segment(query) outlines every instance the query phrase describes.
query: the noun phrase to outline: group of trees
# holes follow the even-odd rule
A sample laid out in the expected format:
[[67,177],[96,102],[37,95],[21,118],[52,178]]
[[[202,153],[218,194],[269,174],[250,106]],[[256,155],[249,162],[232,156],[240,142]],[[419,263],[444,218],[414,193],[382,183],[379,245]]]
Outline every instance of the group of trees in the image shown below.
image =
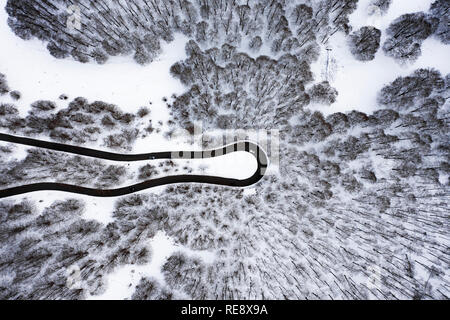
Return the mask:
[[445,44],[449,44],[449,31],[448,22],[449,24],[448,12],[450,5],[448,1],[444,0],[438,0],[432,3],[428,13],[419,12],[402,15],[393,21],[387,30],[388,37],[383,46],[383,50],[385,54],[392,57],[402,63],[407,62],[414,62],[421,54],[421,46],[422,42],[432,35],[436,36]]
[[2,244],[0,251],[0,299],[76,299],[85,298],[90,294],[101,294],[105,288],[105,276],[120,265],[148,263],[151,257],[148,239],[154,236],[157,230],[161,228],[167,216],[167,212],[161,208],[149,207],[145,204],[149,198],[129,197],[118,202],[114,211],[115,221],[106,225],[90,220],[83,219],[81,215],[85,209],[83,203],[78,200],[56,201],[41,212],[37,211],[33,203],[26,200],[20,202],[8,201],[0,201],[0,237]]
[[[421,54],[421,46],[423,41],[433,35],[439,39],[445,44],[449,44],[449,30],[448,26],[449,22],[448,13],[450,6],[449,2],[445,0],[438,0],[433,2],[428,12],[417,12],[402,15],[393,21],[386,31],[387,37],[382,47],[385,54],[395,59],[401,63],[415,62]],[[372,26],[365,26],[355,31],[349,36],[350,51],[356,59],[363,61],[368,61],[373,59],[380,46],[381,31]],[[373,8],[377,8],[381,14],[385,13],[391,4],[391,0],[373,0],[371,4]]]
[[330,105],[334,103],[338,94],[337,90],[331,87],[329,83],[327,81],[323,81],[323,82],[313,85],[307,92],[310,98],[310,101],[313,102],[325,105]]
[[422,12],[406,14],[396,19],[389,27],[386,32],[387,32],[388,37],[383,46],[383,50],[385,54],[394,58],[402,62],[409,61],[415,61],[421,54],[421,45],[423,41],[433,34],[436,29],[437,23],[437,19],[429,15]]
[[143,277],[140,281],[135,290],[131,298],[133,300],[170,300],[177,297],[170,291],[166,288],[161,285],[157,279],[147,277]]
[[[90,103],[84,98],[79,97],[70,102],[67,108],[58,109],[56,102],[45,100],[38,100],[33,103],[27,116],[21,117],[15,104],[0,103],[0,127],[3,132],[26,136],[43,135],[59,142],[74,144],[101,144],[109,148],[121,151],[130,150],[139,134],[148,129],[150,110],[144,107],[139,110],[134,114],[122,112],[117,106],[99,101]],[[10,146],[5,146],[0,152],[0,156],[5,160],[0,163],[0,187],[4,188],[34,182],[62,182],[99,188],[107,188],[116,186],[133,177],[138,181],[139,172],[129,173],[124,165],[112,165],[102,161],[55,152],[50,152],[31,148],[24,159],[18,160],[10,156],[11,150]],[[3,87],[7,88],[6,77],[0,77]]]
[[138,180],[148,180],[163,175],[165,176],[170,175],[174,175],[181,171],[185,173],[190,173],[194,170],[187,163],[182,167],[177,163],[172,160],[165,160],[158,163],[156,161],[152,163],[147,164],[139,168],[138,175]]
[[188,87],[188,91],[177,97],[169,107],[175,120],[184,127],[188,127],[197,121],[207,120],[204,125],[211,128],[217,127],[224,128],[268,128],[287,121],[294,112],[309,103],[309,97],[305,92],[304,85],[312,81],[312,74],[308,63],[299,60],[291,54],[286,54],[275,60],[263,55],[254,59],[243,53],[238,52],[234,46],[224,45],[220,48],[213,48],[203,52],[194,41],[190,41],[186,47],[188,59],[172,66],[171,73]]
[[128,172],[125,166],[121,165],[111,165],[96,159],[95,160],[78,156],[72,156],[58,152],[52,152],[35,149],[31,149],[23,160],[18,161],[13,158],[0,162],[0,189],[36,182],[54,182],[67,183],[89,187],[101,188],[116,187],[124,182]]
[[[298,5],[284,0],[267,1],[263,0],[253,0],[240,3],[235,0],[206,1],[202,0],[187,1],[163,0],[126,1],[122,0],[92,2],[87,0],[48,0],[44,1],[26,0],[9,0],[6,7],[9,17],[8,23],[15,33],[23,39],[36,37],[49,43],[47,47],[52,55],[58,58],[72,57],[81,62],[95,61],[102,64],[111,56],[123,54],[133,54],[136,62],[143,64],[151,62],[161,51],[161,40],[168,42],[173,40],[174,33],[179,32],[195,40],[205,48],[218,47],[226,43],[235,46],[248,42],[251,50],[258,51],[264,43],[274,53],[308,54],[312,51],[317,51],[317,42],[324,43],[332,35],[338,31],[350,32],[348,16],[356,8],[357,0],[321,0]],[[69,28],[68,22],[74,19],[77,23]]]
[[[118,200],[113,215],[115,221],[105,226],[80,219],[80,202],[65,202],[53,204],[38,217],[29,203],[1,202],[2,224],[0,235],[6,239],[0,255],[0,273],[17,270],[14,276],[2,277],[1,292],[3,298],[79,298],[89,293],[100,293],[104,288],[103,279],[115,266],[148,261],[148,250],[144,241],[161,229],[178,243],[194,250],[206,250],[217,253],[214,261],[206,263],[201,259],[178,252],[171,256],[163,266],[164,284],[153,278],[143,278],[136,288],[133,299],[193,298],[197,299],[322,298],[356,299],[360,298],[411,299],[448,298],[447,241],[447,213],[446,199],[449,195],[448,180],[441,179],[449,174],[448,128],[446,99],[450,85],[447,77],[432,69],[421,69],[406,77],[399,77],[380,91],[380,102],[386,107],[371,114],[354,111],[326,116],[299,108],[291,121],[282,126],[280,174],[266,176],[252,195],[246,195],[242,189],[201,185],[171,185],[160,195],[134,195]],[[75,263],[81,270],[81,281],[77,288],[68,289],[63,283],[68,276],[46,266],[58,265],[64,268]],[[219,143],[213,139],[205,142],[207,148]],[[26,239],[32,229],[37,238]],[[410,97],[397,101],[393,96]]]
[[372,0],[371,3],[371,5],[376,6],[378,9],[379,7],[380,12],[383,14],[387,12],[392,2],[392,0]]
[[4,74],[0,73],[0,96],[5,96],[8,92],[13,100],[18,100],[21,98],[21,94],[19,91],[15,90],[10,90],[9,86],[8,85],[6,77]]
[[104,144],[112,149],[125,150],[130,150],[134,142],[137,138],[140,132],[136,127],[144,123],[148,125],[148,112],[144,112],[138,111],[138,114],[124,113],[114,105],[99,101],[89,103],[85,98],[79,97],[70,102],[67,108],[57,111],[57,106],[54,101],[40,100],[35,102],[31,105],[31,109],[26,117],[20,117],[17,108],[13,105],[4,103],[0,104],[0,114],[3,116],[0,120],[0,127],[16,134],[22,134],[32,136],[38,134],[45,134],[54,140],[66,143],[73,143],[82,144],[89,143],[93,144],[102,139]]
[[381,31],[374,27],[365,26],[354,32],[349,36],[350,50],[353,55],[357,60],[364,61],[369,61],[374,59],[375,55],[378,50],[380,46]]
[[0,95],[3,95],[9,92],[9,88],[7,83],[6,76],[4,74],[0,73]]
[[449,15],[450,3],[445,0],[437,0],[433,2],[430,8],[430,15],[434,17],[439,20],[437,27],[435,31],[435,35],[445,44],[450,44],[450,30],[449,25],[450,21]]
[[8,23],[15,33],[23,39],[28,39],[35,37],[48,42],[47,48],[52,55],[58,58],[64,58],[71,56],[76,60],[82,62],[95,61],[99,63],[105,63],[109,57],[121,54],[134,54],[134,59],[139,63],[150,63],[160,52],[160,40],[172,41],[173,37],[169,21],[171,13],[162,1],[105,1],[69,0],[65,1],[53,0],[42,1],[26,0],[19,1],[8,1],[6,8],[9,15]]
[[[383,105],[387,105],[395,107],[398,110],[408,111],[417,108],[417,104],[424,101],[437,100],[438,102],[438,106],[443,104],[446,100],[445,92],[449,90],[448,78],[443,79],[439,71],[432,69],[419,69],[408,76],[397,78],[391,83],[383,88],[379,93],[378,98],[378,102]],[[423,110],[429,112],[437,112],[438,107],[433,110]],[[432,107],[429,104],[427,109]]]
[[[84,221],[79,219],[82,209],[82,203],[72,200],[57,202],[45,209],[39,217],[32,203],[24,201],[18,203],[0,202],[0,213],[2,224],[0,231],[3,246],[0,250],[0,295],[2,299],[56,299],[80,299],[83,295],[83,289],[89,281],[93,292],[100,289],[103,285],[101,276],[97,277],[99,273],[98,257],[93,255],[96,249],[93,240],[100,228],[100,224],[93,221]],[[82,272],[80,276],[81,283],[71,289],[67,284],[67,271],[75,262],[79,265]]]
[[[186,92],[169,103],[173,125],[191,128],[197,120],[204,121],[205,129],[280,129],[280,174],[266,176],[257,186],[254,194],[248,195],[241,189],[196,184],[167,186],[164,193],[131,195],[118,200],[113,213],[114,222],[105,226],[81,218],[82,206],[79,201],[69,200],[51,204],[40,216],[29,202],[0,201],[0,237],[4,244],[0,250],[0,297],[5,298],[78,298],[103,291],[103,277],[119,265],[148,262],[150,254],[145,242],[161,229],[179,244],[194,250],[206,250],[217,253],[214,261],[206,263],[201,259],[179,251],[168,258],[162,269],[165,284],[153,278],[143,278],[136,289],[132,299],[167,299],[184,297],[198,299],[408,298],[449,298],[447,221],[449,217],[446,201],[449,195],[448,98],[450,80],[434,69],[420,69],[385,86],[378,95],[379,110],[371,114],[355,111],[325,115],[304,108],[311,102],[332,104],[338,93],[328,82],[315,83],[309,64],[317,58],[319,45],[339,30],[350,34],[348,15],[356,8],[357,0],[326,0],[301,2],[252,0],[176,1],[149,0],[139,1],[98,1],[90,6],[87,1],[23,1],[8,1],[9,24],[18,35],[27,38],[34,36],[49,42],[49,49],[55,56],[64,57],[70,54],[82,61],[93,59],[103,63],[107,56],[134,52],[137,62],[147,63],[159,52],[159,40],[171,41],[174,32],[181,32],[191,38],[186,47],[187,59],[173,65],[170,72],[186,86]],[[37,100],[27,117],[21,119],[14,105],[0,104],[0,127],[25,134],[45,133],[54,139],[79,143],[97,140],[107,132],[105,143],[110,148],[131,146],[143,124],[138,118],[148,116],[144,109],[136,115],[120,112],[114,105],[77,98],[65,109],[56,112],[55,103]],[[131,175],[121,166],[106,167],[104,163],[33,150],[20,162],[6,162],[0,182],[54,178],[83,184],[87,181],[100,186],[116,185]],[[436,1],[428,14],[418,13],[401,16],[389,27],[383,49],[389,55],[402,61],[417,58],[421,42],[433,33],[446,40],[445,1]],[[364,26],[350,35],[351,52],[361,61],[372,60],[380,45],[380,30]],[[134,178],[145,179],[180,170],[175,162],[141,166]],[[65,10],[68,3],[81,6],[82,30],[68,30],[62,27],[67,17]],[[80,269],[81,279],[76,288],[67,287],[65,270],[74,264]],[[253,58],[242,52],[243,43],[254,53],[268,46],[273,55]],[[220,146],[220,138],[202,141],[205,148]],[[391,1],[375,0],[371,2],[386,11]],[[12,150],[8,146],[0,148],[0,156],[8,156]],[[46,167],[42,173],[35,167]]]
[[[415,62],[421,54],[421,46],[423,41],[433,35],[440,39],[444,44],[448,44],[450,38],[448,24],[449,23],[448,12],[450,5],[447,0],[438,0],[433,2],[428,12],[420,12],[405,14],[394,20],[386,30],[387,38],[382,47],[385,54],[395,59],[400,63]],[[349,37],[350,50],[357,60],[368,61],[373,59],[380,46],[381,31],[371,26],[366,26],[353,32]],[[382,14],[386,12],[390,6],[391,0],[373,0],[371,4],[374,8],[378,8]]]
[[[171,256],[162,268],[168,288],[194,299],[329,298],[355,299],[362,298],[395,299],[412,299],[449,298],[446,222],[448,218],[446,199],[449,195],[449,181],[444,178],[449,174],[448,123],[444,97],[448,96],[449,84],[435,69],[415,71],[409,78],[420,77],[430,83],[445,83],[436,90],[418,99],[408,100],[400,108],[400,102],[386,98],[385,108],[370,114],[355,111],[324,116],[318,112],[299,110],[297,117],[281,131],[280,176],[266,176],[253,195],[244,195],[242,190],[209,186],[173,186],[166,189],[165,199],[169,212],[165,231],[179,243],[193,249],[215,251],[217,258],[210,264],[178,252]],[[418,90],[427,86],[420,82],[413,85],[399,77],[380,92],[380,97],[391,92],[406,92],[414,87]]]

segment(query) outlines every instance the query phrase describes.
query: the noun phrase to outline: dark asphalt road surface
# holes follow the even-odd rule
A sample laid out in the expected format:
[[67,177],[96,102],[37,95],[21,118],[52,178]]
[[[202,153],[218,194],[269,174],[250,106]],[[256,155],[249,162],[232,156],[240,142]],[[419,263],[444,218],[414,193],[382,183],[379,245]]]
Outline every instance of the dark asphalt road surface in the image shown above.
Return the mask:
[[67,192],[98,197],[115,197],[130,194],[154,187],[165,185],[183,183],[200,183],[225,186],[242,187],[253,185],[262,179],[266,171],[268,164],[268,159],[264,150],[254,143],[249,141],[240,141],[218,149],[203,151],[173,151],[138,154],[124,154],[114,153],[81,147],[4,134],[0,133],[0,141],[2,141],[73,154],[95,158],[115,161],[128,162],[161,159],[200,159],[211,158],[239,151],[243,151],[248,152],[254,156],[257,163],[257,169],[251,177],[242,180],[215,176],[197,175],[176,175],[163,177],[152,179],[136,184],[120,188],[103,190],[67,184],[47,182],[24,185],[0,190],[0,199],[33,192],[46,190]]

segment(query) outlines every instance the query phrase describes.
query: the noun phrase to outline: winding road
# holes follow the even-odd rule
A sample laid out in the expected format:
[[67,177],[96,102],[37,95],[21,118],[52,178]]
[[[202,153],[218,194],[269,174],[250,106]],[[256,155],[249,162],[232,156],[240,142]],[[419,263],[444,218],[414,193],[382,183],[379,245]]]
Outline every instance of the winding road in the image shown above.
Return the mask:
[[47,149],[57,151],[100,159],[124,162],[128,162],[161,159],[199,159],[212,158],[239,151],[243,151],[251,153],[257,162],[257,169],[253,175],[246,179],[237,179],[203,175],[178,175],[168,176],[147,180],[143,182],[128,186],[115,189],[96,189],[67,184],[49,182],[29,184],[0,190],[0,199],[38,191],[59,191],[79,194],[97,197],[115,197],[130,194],[158,186],[181,183],[201,183],[226,186],[239,187],[244,187],[252,185],[256,183],[262,179],[266,171],[268,164],[268,159],[265,151],[256,144],[249,141],[240,141],[217,149],[204,151],[172,151],[138,154],[124,154],[114,153],[81,147],[4,134],[0,133],[0,141]]

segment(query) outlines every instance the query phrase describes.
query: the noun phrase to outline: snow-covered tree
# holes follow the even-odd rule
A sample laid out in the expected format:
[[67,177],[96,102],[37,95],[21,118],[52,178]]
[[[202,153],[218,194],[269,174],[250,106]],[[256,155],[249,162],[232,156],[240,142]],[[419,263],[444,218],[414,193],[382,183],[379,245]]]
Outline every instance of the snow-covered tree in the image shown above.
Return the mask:
[[406,14],[401,16],[392,22],[387,31],[388,38],[383,45],[383,50],[385,54],[401,62],[414,61],[421,55],[421,46],[422,42],[435,32],[437,25],[437,19],[429,15],[422,12],[418,12],[416,13]]
[[380,46],[381,31],[375,27],[365,26],[354,32],[349,36],[349,42],[350,50],[354,57],[358,60],[365,61],[369,61],[374,59],[375,55],[378,50]]

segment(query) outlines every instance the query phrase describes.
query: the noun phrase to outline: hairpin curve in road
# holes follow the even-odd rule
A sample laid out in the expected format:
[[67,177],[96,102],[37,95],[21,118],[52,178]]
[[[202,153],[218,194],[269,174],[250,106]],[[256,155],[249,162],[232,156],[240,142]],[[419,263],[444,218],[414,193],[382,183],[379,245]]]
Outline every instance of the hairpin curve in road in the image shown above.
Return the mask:
[[204,151],[171,151],[140,154],[122,154],[109,152],[69,145],[4,134],[0,133],[0,141],[7,142],[41,148],[95,158],[100,159],[125,162],[162,159],[199,159],[212,158],[239,151],[243,151],[248,152],[253,155],[257,162],[257,169],[253,175],[246,179],[237,179],[214,176],[198,175],[176,175],[163,177],[147,180],[143,182],[128,186],[115,189],[96,189],[67,184],[47,182],[24,185],[0,190],[0,199],[38,191],[59,191],[79,194],[97,197],[115,197],[130,194],[158,186],[181,183],[201,183],[226,186],[239,187],[245,187],[255,184],[262,179],[265,174],[268,164],[268,159],[264,150],[258,145],[250,141],[239,141],[217,149]]

